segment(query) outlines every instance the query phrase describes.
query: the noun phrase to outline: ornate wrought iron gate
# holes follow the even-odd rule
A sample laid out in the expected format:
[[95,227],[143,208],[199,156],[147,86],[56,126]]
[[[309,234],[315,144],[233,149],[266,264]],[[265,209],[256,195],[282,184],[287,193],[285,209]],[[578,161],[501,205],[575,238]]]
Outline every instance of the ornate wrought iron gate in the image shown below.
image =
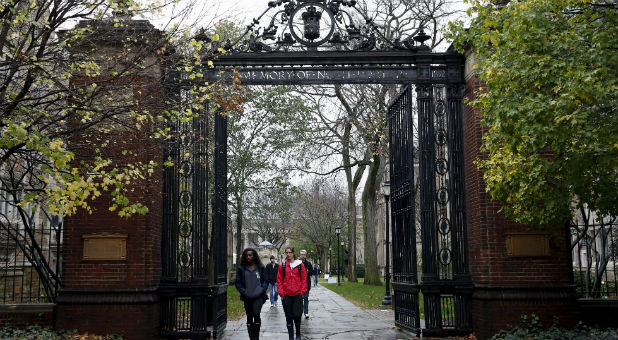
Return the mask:
[[[236,42],[227,42],[224,47],[227,52],[216,60],[214,69],[204,65],[203,72],[209,81],[218,81],[240,77],[244,85],[380,84],[409,84],[389,109],[391,168],[393,187],[393,275],[395,322],[399,326],[429,335],[465,334],[471,332],[470,313],[471,283],[468,272],[465,225],[461,118],[462,110],[463,56],[453,51],[434,53],[424,42],[431,38],[421,28],[417,34],[403,39],[387,40],[366,17],[363,24],[354,21],[352,10],[357,1],[329,1],[299,0],[295,1],[271,1],[268,8],[259,18],[263,18],[270,10],[273,14],[265,27],[256,27],[260,22],[257,18]],[[183,139],[184,135],[204,135],[211,125],[208,120],[176,127],[179,137],[169,145],[175,166],[166,170],[166,189],[162,283],[163,335],[169,338],[196,339],[215,337],[225,327],[226,231],[227,213],[226,170],[226,119],[219,115],[214,115],[214,153],[207,154],[208,146],[195,143],[201,139]],[[418,275],[417,248],[422,250],[422,275]],[[214,164],[214,178],[212,186],[208,183],[210,164]],[[208,214],[212,215],[213,235],[208,235]],[[422,231],[419,245],[416,235],[417,222]],[[424,302],[424,319],[419,310],[421,295]],[[414,131],[414,118],[418,118],[418,135]],[[191,86],[188,79],[180,85]],[[208,204],[212,199],[212,209],[208,211]],[[418,163],[418,177],[414,172]],[[220,47],[213,43],[214,51]]]
[[[172,122],[172,137],[167,148],[173,165],[165,169],[165,183],[162,246],[162,277],[159,291],[161,299],[162,313],[161,336],[170,339],[189,339],[193,340],[215,338],[225,328],[227,307],[226,228],[226,181],[227,165],[226,150],[227,122],[225,117],[206,109],[198,118],[188,122]],[[188,90],[174,86],[167,92],[173,99],[179,100],[188,95]],[[213,136],[219,142],[214,144],[214,153],[208,150]],[[211,235],[209,235],[209,221],[213,222]],[[173,74],[167,74],[172,79],[179,79]]]
[[395,321],[397,325],[416,330],[420,329],[419,292],[417,266],[415,211],[415,146],[412,109],[412,86],[407,86],[390,106],[388,111],[389,127],[390,163],[391,201],[392,238],[393,272],[393,307],[395,311]]
[[[439,336],[471,333],[470,301],[472,286],[468,271],[463,176],[462,99],[460,83],[444,84],[417,83],[414,92],[409,84],[389,107],[389,136],[391,181],[393,189],[391,214],[393,233],[393,278],[395,321],[397,325],[414,330],[419,334]],[[419,306],[421,295],[424,303],[424,326],[421,322]],[[422,255],[420,261],[422,272],[419,279],[417,259],[419,249]],[[416,230],[420,230],[421,238],[419,244]],[[415,132],[414,117],[418,122]]]

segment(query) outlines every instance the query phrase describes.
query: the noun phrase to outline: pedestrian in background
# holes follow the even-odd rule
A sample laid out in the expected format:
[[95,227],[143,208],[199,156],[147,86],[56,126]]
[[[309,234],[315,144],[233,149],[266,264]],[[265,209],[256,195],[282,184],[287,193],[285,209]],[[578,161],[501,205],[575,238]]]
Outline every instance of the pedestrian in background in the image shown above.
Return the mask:
[[271,255],[270,258],[270,263],[266,265],[266,270],[268,282],[269,295],[271,304],[271,307],[276,307],[278,298],[277,283],[277,273],[279,265],[275,260],[275,256]]
[[314,274],[314,286],[317,286],[318,282],[318,277],[321,272],[320,266],[318,263],[314,269],[313,276]]
[[268,286],[268,281],[266,274],[265,266],[261,262],[258,254],[253,248],[248,248],[243,251],[241,258],[241,263],[237,269],[235,285],[240,294],[240,299],[243,301],[247,319],[247,328],[250,340],[259,340],[259,335],[261,324],[260,312],[263,305],[268,298],[266,294],[266,290]]
[[295,340],[302,340],[300,328],[301,324],[301,318],[303,310],[303,296],[307,291],[307,281],[308,277],[306,269],[300,260],[297,259],[294,247],[289,246],[285,249],[286,261],[280,265],[277,276],[277,285],[279,294],[282,298],[282,305],[285,313],[287,329],[288,329],[289,340],[294,340],[294,327],[296,335]]
[[311,287],[311,277],[314,271],[312,263],[306,259],[307,251],[303,249],[300,252],[300,259],[307,271],[307,290],[303,297],[303,309],[306,320],[309,318],[308,307],[309,295]]

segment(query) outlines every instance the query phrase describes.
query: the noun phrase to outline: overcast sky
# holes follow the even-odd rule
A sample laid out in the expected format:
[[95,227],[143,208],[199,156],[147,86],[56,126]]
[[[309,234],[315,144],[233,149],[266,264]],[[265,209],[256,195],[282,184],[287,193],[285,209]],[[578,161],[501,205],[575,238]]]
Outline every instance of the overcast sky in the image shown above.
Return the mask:
[[218,2],[224,4],[223,6],[229,6],[229,8],[234,8],[238,10],[239,14],[252,18],[260,14],[268,8],[268,2],[271,0],[218,0]]
[[218,8],[218,14],[225,16],[230,16],[234,17],[244,24],[249,24],[253,18],[255,18],[265,11],[268,7],[268,2],[271,0],[208,0],[215,3]]

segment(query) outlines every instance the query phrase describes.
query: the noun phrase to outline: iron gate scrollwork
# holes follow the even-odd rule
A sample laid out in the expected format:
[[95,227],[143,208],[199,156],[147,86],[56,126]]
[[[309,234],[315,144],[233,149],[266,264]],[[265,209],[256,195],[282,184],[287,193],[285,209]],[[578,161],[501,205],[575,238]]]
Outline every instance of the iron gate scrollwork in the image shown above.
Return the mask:
[[[213,139],[226,134],[226,118],[207,108],[198,117],[187,122],[177,121],[170,123],[172,137],[167,146],[171,166],[166,167],[164,177],[164,196],[162,250],[162,276],[159,291],[161,299],[161,336],[170,339],[216,339],[226,326],[226,300],[227,292],[226,271],[226,223],[220,219],[226,216],[225,207],[221,208],[221,200],[226,198],[226,143],[212,143]],[[191,90],[174,86],[167,91],[172,102],[186,100]],[[178,79],[177,74],[169,73],[170,79]],[[209,236],[209,221],[212,221],[212,232]]]
[[422,271],[421,290],[423,294],[425,311],[425,326],[423,332],[427,335],[445,335],[467,333],[471,331],[471,322],[469,310],[472,286],[468,270],[465,221],[463,177],[463,145],[461,115],[462,97],[460,84],[448,84],[444,85],[422,85],[417,87],[419,142],[420,203],[422,244]]
[[[470,308],[472,285],[468,268],[465,218],[463,161],[462,106],[461,84],[437,84],[418,82],[412,92],[412,85],[408,86],[389,107],[391,178],[393,189],[391,214],[393,233],[393,278],[395,321],[397,325],[412,329],[419,335],[439,336],[465,334],[472,332]],[[419,308],[421,293],[424,307],[424,325],[421,324]],[[417,264],[417,250],[421,253],[421,274],[419,279]],[[413,125],[415,114],[418,122],[416,135]],[[417,243],[417,229],[420,229],[421,243]]]

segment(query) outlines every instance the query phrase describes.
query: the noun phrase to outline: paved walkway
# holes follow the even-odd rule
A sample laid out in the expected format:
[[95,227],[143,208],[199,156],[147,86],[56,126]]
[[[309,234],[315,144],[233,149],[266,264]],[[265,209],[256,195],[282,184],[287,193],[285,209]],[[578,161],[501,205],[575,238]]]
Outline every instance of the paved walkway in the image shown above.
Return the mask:
[[[321,286],[311,288],[309,303],[310,319],[302,318],[301,329],[303,340],[327,339],[332,340],[405,340],[415,338],[413,334],[400,330],[394,326],[392,310],[380,311],[365,311],[331,291]],[[261,316],[262,320],[262,328],[260,334],[260,339],[267,340],[288,340],[288,337],[284,314],[280,300],[277,307],[270,308],[270,300],[263,305]],[[246,327],[246,318],[236,321],[228,321],[226,329],[223,335],[223,340],[244,340],[248,339]]]

